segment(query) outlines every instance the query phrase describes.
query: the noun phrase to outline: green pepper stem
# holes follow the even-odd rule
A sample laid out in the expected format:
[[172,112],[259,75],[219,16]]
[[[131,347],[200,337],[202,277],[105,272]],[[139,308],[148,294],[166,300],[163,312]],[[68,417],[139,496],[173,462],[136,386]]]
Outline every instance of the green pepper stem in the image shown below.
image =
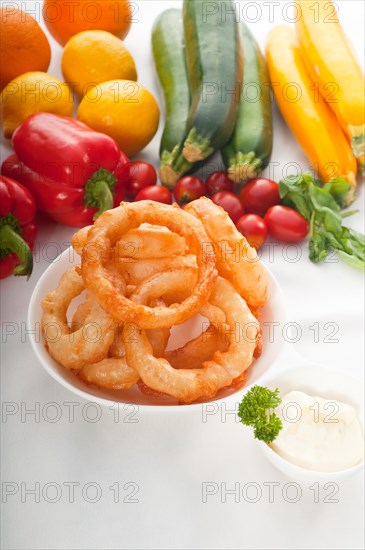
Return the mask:
[[15,231],[11,225],[3,225],[0,229],[0,250],[5,251],[9,251],[9,253],[15,253],[18,257],[20,261],[19,265],[16,266],[13,272],[14,276],[27,276],[28,281],[33,269],[33,258],[31,250],[28,245],[20,235]]
[[93,191],[93,194],[95,199],[98,204],[99,208],[98,212],[94,216],[94,220],[98,218],[105,211],[113,208],[113,194],[107,182],[105,181],[100,181],[95,184]]
[[85,192],[84,201],[86,206],[99,209],[94,216],[94,220],[98,218],[105,211],[113,208],[114,202],[113,194],[117,180],[113,173],[100,167],[87,182],[85,186]]

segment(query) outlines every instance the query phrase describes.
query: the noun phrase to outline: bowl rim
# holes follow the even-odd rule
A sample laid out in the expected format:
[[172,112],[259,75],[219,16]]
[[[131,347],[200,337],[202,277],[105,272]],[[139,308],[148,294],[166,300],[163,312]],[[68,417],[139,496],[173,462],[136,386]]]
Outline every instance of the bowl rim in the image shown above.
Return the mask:
[[[290,462],[277,453],[266,443],[262,441],[257,441],[262,451],[266,456],[270,454],[274,456],[272,461],[269,457],[268,459],[274,466],[283,472],[290,471],[291,475],[296,472],[302,477],[314,477],[324,479],[332,480],[335,478],[350,475],[360,470],[364,467],[364,457],[361,462],[350,468],[343,469],[330,472],[326,471],[313,470],[308,468],[305,468],[294,463]],[[282,469],[275,463],[277,462],[282,465]],[[301,475],[305,473],[305,476]]]
[[[43,338],[37,342],[36,334],[32,331],[29,336],[32,349],[36,358],[46,372],[57,382],[66,389],[87,401],[99,404],[104,407],[109,407],[114,404],[136,406],[139,412],[158,413],[162,410],[166,410],[172,413],[181,413],[201,411],[204,405],[211,403],[232,403],[233,400],[241,400],[243,396],[256,381],[250,383],[231,394],[207,401],[189,404],[168,404],[164,405],[158,404],[141,404],[132,402],[128,403],[120,402],[100,396],[93,395],[77,387],[67,380],[50,365],[39,352],[39,345],[43,345]],[[71,245],[63,251],[58,257],[53,260],[41,275],[35,286],[28,306],[27,319],[28,326],[32,327],[39,323],[34,314],[38,305],[39,293],[53,266],[61,261],[64,256],[70,256]],[[286,323],[287,317],[287,308],[282,289],[276,277],[263,261],[260,259],[266,270],[279,298],[281,307],[281,317]],[[287,344],[283,343],[273,362],[270,366],[270,370],[276,366],[285,352]],[[266,375],[265,372],[259,376],[262,380]]]

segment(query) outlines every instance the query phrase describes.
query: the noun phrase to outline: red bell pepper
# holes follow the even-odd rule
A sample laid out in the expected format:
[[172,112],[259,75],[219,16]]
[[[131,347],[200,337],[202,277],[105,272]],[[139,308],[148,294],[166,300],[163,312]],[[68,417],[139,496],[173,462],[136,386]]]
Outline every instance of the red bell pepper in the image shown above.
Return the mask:
[[19,276],[25,275],[28,279],[32,272],[33,264],[32,250],[37,233],[37,225],[34,221],[36,213],[36,204],[29,190],[19,183],[7,177],[0,176],[0,280],[12,274]]
[[12,142],[16,154],[5,160],[2,167],[2,173],[19,181],[29,189],[34,196],[38,208],[59,223],[75,227],[81,227],[92,224],[93,220],[104,211],[119,205],[125,194],[125,183],[129,173],[129,160],[113,139],[106,135],[94,131],[80,121],[48,113],[36,113],[28,118],[14,133]]

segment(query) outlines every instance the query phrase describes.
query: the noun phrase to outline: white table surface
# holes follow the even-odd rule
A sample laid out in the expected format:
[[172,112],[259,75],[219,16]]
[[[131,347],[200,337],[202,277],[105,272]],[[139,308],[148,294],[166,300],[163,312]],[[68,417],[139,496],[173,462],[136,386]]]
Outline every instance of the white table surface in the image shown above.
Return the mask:
[[[2,425],[2,548],[7,549],[148,549],[156,548],[191,549],[287,549],[363,549],[363,478],[362,474],[338,484],[336,495],[331,496],[332,488],[318,484],[318,496],[308,483],[299,483],[300,487],[287,485],[290,481],[271,466],[261,454],[248,430],[235,421],[233,415],[212,415],[203,423],[202,413],[171,415],[167,410],[162,414],[145,415],[141,410],[133,416],[121,408],[119,421],[114,410],[96,408],[61,387],[43,371],[32,353],[25,324],[29,300],[36,282],[52,260],[68,245],[73,229],[42,222],[35,258],[35,269],[30,282],[10,277],[1,283],[2,350],[1,383],[3,406]],[[298,259],[293,248],[272,244],[264,246],[263,257],[281,284],[286,299],[289,320],[299,326],[299,338],[294,347],[304,359],[338,370],[345,370],[363,380],[364,293],[363,274],[343,264],[329,262],[316,267],[308,261],[306,243],[297,249]],[[157,95],[158,91],[151,52],[150,39],[153,20],[164,8],[179,6],[181,1],[136,1],[136,20],[126,42],[137,63],[140,82]],[[275,111],[275,138],[271,176],[277,179],[297,166],[306,170],[308,162],[280,116]],[[268,31],[273,25],[291,19],[291,2],[251,2],[248,10],[243,2],[236,2],[263,47]],[[341,20],[363,64],[364,40],[364,4],[360,1],[337,1]],[[364,232],[364,190],[361,184],[356,206],[361,212],[347,221],[352,227]],[[53,49],[50,73],[60,77],[61,48],[49,37]],[[142,157],[156,164],[161,129]],[[31,11],[39,2],[5,1],[1,5],[21,5]],[[293,361],[284,357],[273,369],[293,366]],[[10,144],[2,142],[2,159],[10,152]],[[269,494],[269,483],[276,483],[273,499]],[[224,493],[235,486],[240,496]],[[57,410],[60,417],[57,422],[50,422]],[[90,421],[96,412],[102,417],[96,422]],[[204,489],[215,493],[204,498]],[[255,23],[258,8],[262,14]],[[301,492],[294,503],[297,488]],[[36,488],[36,495],[26,492]],[[35,408],[36,415],[26,412]]]

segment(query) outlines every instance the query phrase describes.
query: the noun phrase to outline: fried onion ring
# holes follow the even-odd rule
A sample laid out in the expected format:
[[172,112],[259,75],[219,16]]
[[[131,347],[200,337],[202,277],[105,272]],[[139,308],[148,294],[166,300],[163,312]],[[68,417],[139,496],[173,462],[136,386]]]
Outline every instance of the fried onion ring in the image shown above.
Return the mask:
[[[229,344],[227,352],[215,351],[212,360],[208,360],[203,363],[202,368],[194,369],[174,369],[166,359],[155,358],[146,332],[142,330],[136,334],[136,342],[125,342],[127,362],[138,371],[144,384],[153,390],[169,395],[182,402],[188,403],[201,399],[209,399],[215,396],[220,389],[228,386],[244,372],[252,363],[255,349],[261,337],[260,326],[243,299],[229,282],[219,276],[210,297],[210,302],[225,313],[227,323],[222,334],[226,334]],[[127,330],[127,324],[123,330]]]
[[149,224],[143,224],[139,227],[131,230],[118,240],[116,244],[116,249],[117,257],[122,258],[144,259],[157,258],[171,258],[185,253],[186,247],[186,243],[184,238],[172,232],[167,228]]
[[87,242],[87,238],[88,232],[91,228],[93,226],[86,226],[74,233],[71,239],[71,243],[72,247],[75,251],[80,257],[82,256],[82,252]]
[[127,284],[139,285],[154,274],[172,270],[176,267],[182,267],[186,266],[195,268],[197,271],[197,266],[195,256],[190,254],[185,256],[179,256],[172,258],[143,259],[135,260],[124,258],[119,261],[118,264],[113,264],[115,267],[123,277]]
[[73,267],[63,274],[55,290],[47,294],[42,302],[43,315],[41,322],[41,327],[46,343],[49,354],[66,368],[78,370],[87,363],[100,361],[105,357],[113,340],[115,323],[112,317],[106,313],[96,300],[92,301],[83,326],[74,331],[68,324],[67,317],[67,310],[72,300],[82,293],[85,288],[82,278],[77,274],[77,268]]
[[[196,338],[189,341],[182,347],[165,352],[171,332],[167,329],[148,330],[148,337],[156,357],[165,357],[174,368],[201,368],[203,362],[211,358],[216,351],[226,351],[229,343],[222,337],[218,327],[226,321],[223,311],[207,302],[199,313],[210,321],[210,326]],[[125,348],[122,338],[122,324],[116,329],[114,340],[109,349],[110,363],[108,359],[96,364],[84,366],[80,372],[80,377],[99,386],[115,389],[126,388],[129,379],[133,379],[129,370],[122,368],[118,370],[116,359],[125,357]],[[85,325],[85,320],[91,309],[91,301],[89,298],[79,305],[73,317],[71,326],[75,329]],[[130,338],[137,327],[131,326]],[[156,300],[155,306],[162,300]],[[100,366],[100,374],[98,371]]]
[[[139,381],[139,373],[128,366],[125,356],[125,346],[121,334],[122,327],[120,324],[116,332],[116,336],[109,350],[110,357],[94,364],[85,365],[78,375],[88,383],[113,390],[128,389],[137,382],[144,393],[155,394],[159,393],[152,390]],[[197,338],[188,343],[182,348],[168,353],[177,368],[181,368],[185,359],[184,369],[188,366],[190,361],[198,361],[199,367],[204,359],[210,357],[218,349],[222,350],[227,348],[227,345],[219,335],[219,331],[211,326],[208,330]],[[152,347],[154,355],[162,358],[166,349],[170,333],[168,329],[147,330],[148,337]],[[207,317],[211,323],[224,322],[225,318],[222,311],[218,308],[207,303],[203,306],[201,314]],[[80,305],[74,316],[73,323],[76,317],[79,323],[85,322],[83,315],[87,314],[90,309],[89,300]],[[132,323],[124,337],[129,342],[135,342],[134,336],[138,328]],[[158,290],[163,275],[157,278],[153,277],[154,287]],[[171,279],[172,286],[182,286],[182,279]],[[152,302],[154,306],[161,305],[162,301],[159,297],[155,300],[152,296]],[[172,289],[170,289],[170,300],[175,301],[171,295]],[[199,357],[201,353],[202,355],[199,364]]]
[[115,390],[128,389],[138,382],[140,377],[137,371],[128,366],[125,356],[124,358],[107,358],[97,363],[85,365],[79,372],[79,377],[89,384],[93,384],[99,387]]
[[72,318],[71,324],[71,328],[72,332],[74,332],[82,327],[85,323],[86,319],[90,313],[91,309],[91,300],[89,295],[84,303],[79,304]]
[[[172,397],[180,404],[210,400],[221,390],[235,391],[245,383],[250,365],[261,352],[261,328],[256,318],[267,299],[267,275],[254,250],[237,230],[226,213],[208,199],[202,198],[187,205],[185,209],[150,201],[123,204],[102,214],[94,224],[77,232],[72,239],[72,247],[82,257],[81,264],[65,273],[55,290],[47,294],[42,303],[43,313],[41,326],[50,355],[68,369],[74,369],[79,378],[89,384],[112,390],[127,390],[136,383],[143,393]],[[197,314],[191,325],[196,328],[201,318],[201,334],[176,349],[168,349],[170,329],[184,323]],[[86,290],[86,300],[78,306],[70,323],[68,319],[71,300]]]
[[[82,258],[82,275],[87,289],[93,292],[96,297],[108,313],[118,322],[135,323],[141,328],[164,328],[181,324],[198,312],[208,299],[216,279],[215,260],[214,253],[207,258],[203,252],[202,243],[210,242],[202,225],[197,219],[177,207],[173,210],[170,206],[152,201],[140,201],[135,203],[123,203],[118,207],[103,213],[88,232],[87,237],[87,243],[83,249]],[[179,304],[173,304],[167,307],[158,307],[154,308],[136,303],[118,291],[105,266],[106,261],[111,259],[112,250],[118,240],[131,229],[138,227],[143,223],[150,223],[158,225],[164,225],[174,232],[185,238],[189,251],[194,252],[196,256],[198,268],[196,285],[189,297]],[[89,246],[100,254],[89,254]]]
[[165,303],[172,305],[184,300],[189,293],[189,290],[195,286],[197,278],[197,271],[193,268],[186,266],[181,266],[164,272],[158,273],[150,277],[141,283],[130,297],[133,302],[140,305],[149,304],[154,300],[161,297]]
[[[201,367],[203,361],[211,357],[215,351],[220,350],[227,349],[228,345],[219,336],[219,329],[213,328],[222,326],[226,319],[223,310],[209,303],[204,304],[199,313],[208,319],[210,323],[208,329],[195,339],[186,343],[182,348],[164,353],[166,358],[171,358],[173,368],[189,368],[189,363],[194,362],[194,368]],[[196,278],[196,271],[190,267],[176,268],[168,272],[156,274],[143,282],[131,296],[132,300],[138,303],[144,304],[156,299],[161,293],[161,288],[168,288],[162,296],[164,302],[168,304],[172,304],[179,300],[185,299],[188,294],[188,289],[195,284]]]
[[164,358],[168,361],[173,368],[178,369],[195,369],[202,368],[204,362],[210,360],[216,351],[226,351],[228,348],[228,342],[222,335],[219,329],[214,326],[212,323],[209,328],[199,336],[187,342],[183,347],[165,352]]
[[268,283],[266,271],[260,261],[254,248],[250,247],[244,236],[238,231],[227,213],[220,207],[216,205],[209,199],[203,197],[186,205],[185,210],[201,221],[213,245],[211,249],[206,244],[206,254],[215,253],[218,271],[220,275],[231,282],[250,307],[256,308],[264,306],[267,300],[268,292]]
[[[126,355],[122,332],[123,325],[119,325],[115,332],[115,337],[109,349],[108,357],[99,362],[85,365],[79,372],[80,378],[90,384],[113,390],[128,389],[136,383],[140,378],[138,372],[128,366],[126,359]],[[170,329],[155,329],[147,331],[148,337],[154,353],[158,358],[164,355],[170,335]],[[135,331],[139,329],[133,325],[130,325],[128,334],[124,336],[133,342]],[[88,311],[87,302],[78,307],[82,310],[78,313],[82,322],[82,313]],[[162,300],[158,299],[154,305],[163,305]]]
[[[172,232],[166,227],[162,227],[145,223],[139,227],[132,229],[120,238],[115,247],[115,259],[124,258],[135,259],[146,259],[169,258],[184,254],[186,250],[186,243],[184,238]],[[82,251],[87,242],[87,238],[88,232],[92,226],[88,226],[81,229],[72,236],[71,243],[74,249],[78,255],[82,256]]]

